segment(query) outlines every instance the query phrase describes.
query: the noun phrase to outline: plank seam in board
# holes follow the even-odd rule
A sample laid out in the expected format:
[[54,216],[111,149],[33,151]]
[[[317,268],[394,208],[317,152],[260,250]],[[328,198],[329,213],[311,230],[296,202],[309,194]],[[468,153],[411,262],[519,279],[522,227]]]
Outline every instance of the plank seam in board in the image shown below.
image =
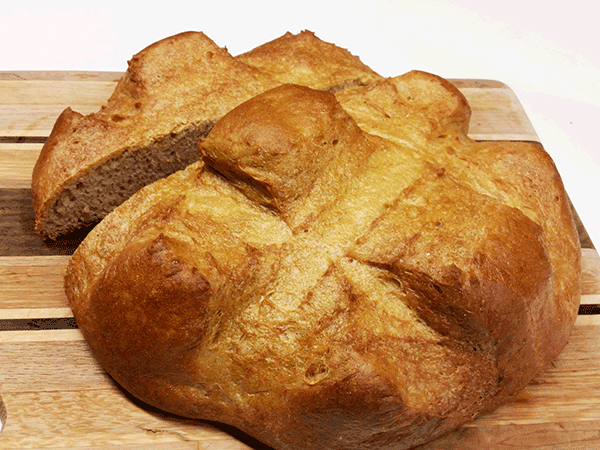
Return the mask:
[[0,320],[0,332],[7,331],[21,331],[25,330],[30,331],[60,330],[71,329],[77,329],[78,327],[74,317],[64,317],[62,318],[40,318],[18,319],[8,319]]
[[579,307],[578,315],[596,315],[600,314],[600,305],[596,304],[584,304]]
[[0,136],[0,143],[18,144],[25,143],[32,143],[41,144],[45,143],[48,138],[47,136]]

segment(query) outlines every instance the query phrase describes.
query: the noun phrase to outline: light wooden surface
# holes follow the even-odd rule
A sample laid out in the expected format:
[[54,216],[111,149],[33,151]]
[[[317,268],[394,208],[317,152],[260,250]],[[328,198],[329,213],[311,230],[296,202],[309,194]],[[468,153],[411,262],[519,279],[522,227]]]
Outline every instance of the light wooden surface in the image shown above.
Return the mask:
[[[84,114],[96,111],[112,92],[119,73],[19,72],[0,74],[0,302],[0,418],[3,426],[0,436],[0,449],[48,448],[65,450],[186,449],[263,449],[263,445],[227,426],[173,417],[140,404],[117,386],[95,361],[74,322],[62,288],[62,278],[69,257],[78,241],[65,241],[50,245],[42,243],[33,230],[30,184],[31,171],[43,143],[60,113],[67,105]],[[600,299],[600,258],[586,235],[583,225],[579,224],[582,245],[583,277],[582,306],[570,342],[558,359],[542,373],[512,402],[462,428],[453,434],[422,447],[422,450],[447,449],[537,449],[586,450],[600,448]],[[502,83],[482,80],[452,80],[469,99],[473,112],[470,131],[471,137],[482,140],[539,140],[514,93]]]

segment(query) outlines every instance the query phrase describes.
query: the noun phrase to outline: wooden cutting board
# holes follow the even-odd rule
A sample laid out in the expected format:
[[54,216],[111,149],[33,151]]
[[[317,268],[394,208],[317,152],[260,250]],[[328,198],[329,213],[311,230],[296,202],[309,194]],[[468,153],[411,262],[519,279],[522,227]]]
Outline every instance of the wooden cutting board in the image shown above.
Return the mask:
[[[263,449],[263,445],[227,426],[173,417],[142,405],[119,388],[94,360],[74,321],[62,288],[62,278],[67,261],[78,242],[66,241],[50,245],[42,243],[34,231],[34,216],[31,207],[30,177],[38,154],[58,115],[68,106],[84,114],[98,110],[112,92],[121,73],[37,72],[0,73],[0,396],[0,420],[5,425],[0,434],[0,449],[47,448],[69,450],[146,449]],[[515,400],[448,436],[425,446],[421,450],[446,449],[600,449],[600,259],[582,225],[578,223],[582,245],[583,279],[582,305],[570,342],[558,359],[532,382]],[[522,140],[540,142],[512,89],[501,83],[484,80],[451,80],[467,97],[473,110],[470,136],[480,140]]]

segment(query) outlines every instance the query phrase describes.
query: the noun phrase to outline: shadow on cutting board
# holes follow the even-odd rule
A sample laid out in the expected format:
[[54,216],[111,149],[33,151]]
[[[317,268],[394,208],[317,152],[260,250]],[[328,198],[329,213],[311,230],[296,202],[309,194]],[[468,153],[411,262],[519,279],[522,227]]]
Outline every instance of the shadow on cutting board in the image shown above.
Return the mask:
[[[230,425],[218,422],[206,420],[192,419],[168,413],[144,402],[135,397],[127,391],[109,375],[110,379],[119,390],[130,402],[152,415],[158,418],[181,424],[186,424],[198,426],[206,426],[225,432],[235,439],[255,450],[273,450],[273,449],[249,435]],[[147,430],[151,432],[160,432],[160,430]]]

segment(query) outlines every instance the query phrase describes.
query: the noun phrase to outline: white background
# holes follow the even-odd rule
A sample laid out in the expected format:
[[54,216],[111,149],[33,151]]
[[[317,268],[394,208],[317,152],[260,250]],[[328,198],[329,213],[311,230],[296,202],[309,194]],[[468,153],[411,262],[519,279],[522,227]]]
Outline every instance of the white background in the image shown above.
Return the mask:
[[519,98],[545,148],[554,159],[570,196],[596,246],[600,249],[600,143],[600,33],[597,22],[597,6],[588,0],[572,0],[565,2],[516,1],[486,2],[479,0],[426,0],[410,1],[358,0],[238,1],[214,0],[210,2],[170,0],[158,2],[135,2],[107,0],[100,2],[68,1],[0,0],[0,71],[35,70],[63,70],[124,71],[131,56],[154,41],[182,31],[203,31],[218,44],[227,47],[234,56],[288,32],[296,33],[304,29],[312,30],[322,39],[348,49],[382,76],[396,76],[412,69],[425,70],[447,78],[479,78],[499,80],[509,85]]

